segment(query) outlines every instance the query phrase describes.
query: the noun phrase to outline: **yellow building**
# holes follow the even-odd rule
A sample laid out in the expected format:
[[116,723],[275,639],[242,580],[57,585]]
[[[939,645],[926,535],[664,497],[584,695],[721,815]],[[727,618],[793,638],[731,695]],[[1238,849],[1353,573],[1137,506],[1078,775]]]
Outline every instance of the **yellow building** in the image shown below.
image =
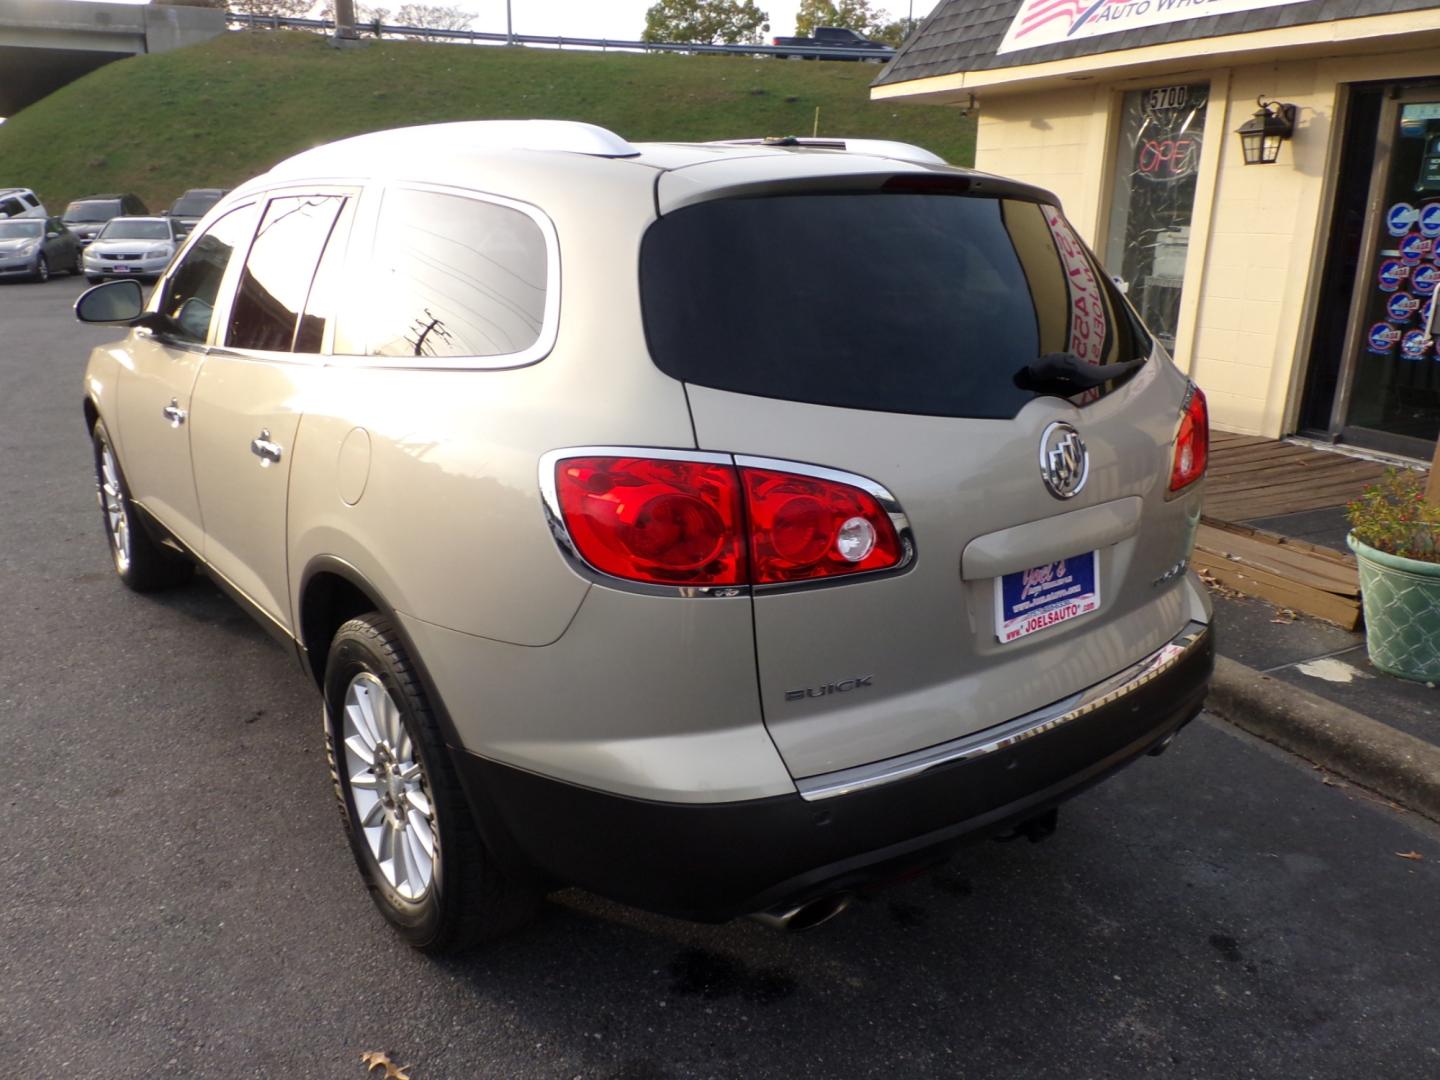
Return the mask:
[[[1298,433],[1429,460],[1440,432],[1440,356],[1430,332],[1440,244],[1440,0],[944,0],[871,89],[874,100],[951,103],[978,115],[977,167],[1050,188],[1178,362],[1206,391],[1217,427],[1271,437]],[[1249,164],[1238,128],[1269,123],[1274,162]],[[1257,99],[1272,106],[1260,117]]]

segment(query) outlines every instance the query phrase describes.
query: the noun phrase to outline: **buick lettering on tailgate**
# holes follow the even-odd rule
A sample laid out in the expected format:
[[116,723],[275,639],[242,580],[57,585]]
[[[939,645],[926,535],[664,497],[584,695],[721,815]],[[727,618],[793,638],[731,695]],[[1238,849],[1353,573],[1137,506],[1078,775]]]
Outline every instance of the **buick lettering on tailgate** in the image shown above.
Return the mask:
[[1084,554],[1003,576],[997,580],[996,599],[996,636],[1003,644],[1096,610],[1101,604],[1095,552]]

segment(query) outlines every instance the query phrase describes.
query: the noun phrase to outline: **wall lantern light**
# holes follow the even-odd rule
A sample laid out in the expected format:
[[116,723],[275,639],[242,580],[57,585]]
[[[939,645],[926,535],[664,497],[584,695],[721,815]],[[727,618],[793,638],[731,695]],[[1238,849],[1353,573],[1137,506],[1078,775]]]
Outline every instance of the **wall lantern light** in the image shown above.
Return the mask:
[[1277,159],[1282,141],[1292,136],[1296,118],[1297,109],[1296,105],[1264,101],[1257,97],[1259,109],[1250,120],[1246,121],[1236,132],[1241,138],[1245,165],[1274,163]]

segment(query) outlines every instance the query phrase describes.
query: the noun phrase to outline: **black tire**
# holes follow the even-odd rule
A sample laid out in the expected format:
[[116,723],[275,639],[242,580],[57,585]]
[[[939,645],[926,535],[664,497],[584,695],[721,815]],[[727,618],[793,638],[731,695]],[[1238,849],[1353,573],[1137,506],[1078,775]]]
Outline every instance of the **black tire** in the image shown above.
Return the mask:
[[[129,493],[120,464],[103,422],[98,419],[92,429],[92,442],[97,482],[97,492],[105,533],[117,575],[128,588],[143,593],[174,586],[186,581],[193,575],[193,564],[185,556],[162,545],[152,538],[139,518]],[[124,528],[124,542],[118,540],[112,512],[107,507],[107,498],[118,506]],[[105,455],[113,465],[113,492],[106,489],[112,485],[106,476]]]
[[46,283],[50,278],[50,271],[48,261],[43,253],[38,256],[35,272],[33,276],[33,280],[38,283]]
[[[540,898],[532,889],[506,876],[480,839],[432,709],[399,636],[388,617],[374,611],[346,622],[337,632],[329,648],[324,681],[326,751],[348,843],[375,905],[411,946],[432,954],[452,953],[511,932],[533,919]],[[341,724],[347,691],[358,675],[377,678],[396,706],[423,771],[422,784],[430,804],[435,846],[430,884],[417,899],[406,899],[387,879],[363,832],[345,761]]]
[[82,263],[81,256],[78,249],[74,256],[73,262],[68,273],[72,276],[79,276],[82,272]]

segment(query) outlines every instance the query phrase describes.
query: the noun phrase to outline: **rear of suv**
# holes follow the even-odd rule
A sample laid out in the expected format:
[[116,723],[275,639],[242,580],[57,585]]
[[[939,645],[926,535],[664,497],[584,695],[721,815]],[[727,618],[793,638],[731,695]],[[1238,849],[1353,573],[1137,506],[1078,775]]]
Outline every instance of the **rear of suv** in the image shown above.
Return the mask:
[[1005,830],[1044,833],[1059,802],[1169,739],[1200,710],[1213,660],[1208,599],[1186,566],[1199,514],[1209,435],[1203,395],[1166,358],[1044,190],[944,164],[898,143],[634,144],[589,125],[534,121],[455,124],[363,135],[299,155],[228,195],[187,242],[143,309],[138,284],[102,284],[76,303],[81,319],[130,323],[130,337],[91,355],[85,398],[106,529],[119,576],[138,590],[175,584],[198,563],[294,651],[321,691],[333,774],[353,853],[380,910],[416,946],[439,951],[502,932],[525,918],[546,888],[572,883],[657,912],[710,921],[753,913],[796,928],[824,920],[859,886],[940,858],[958,841]]

